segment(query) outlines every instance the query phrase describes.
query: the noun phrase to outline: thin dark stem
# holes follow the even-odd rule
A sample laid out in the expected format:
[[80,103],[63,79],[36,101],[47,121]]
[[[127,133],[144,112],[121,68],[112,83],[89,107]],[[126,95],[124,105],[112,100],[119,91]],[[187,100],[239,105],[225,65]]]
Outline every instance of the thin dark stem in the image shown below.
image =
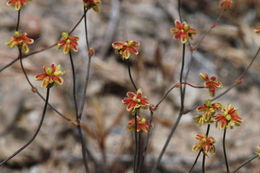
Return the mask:
[[76,77],[74,64],[72,54],[73,53],[69,52],[70,61],[72,70],[73,84],[73,97],[75,109],[75,111],[77,119],[79,118],[78,111],[78,107],[76,95]]
[[[206,155],[204,151],[203,153],[202,166],[202,172],[205,173],[206,171],[205,172],[205,167]],[[207,139],[210,129],[210,124],[208,124],[206,133],[206,137]]]
[[194,162],[192,166],[189,171],[189,173],[191,173],[197,162],[202,151],[202,148],[198,153]]
[[[170,140],[171,142],[172,137],[176,130],[180,122],[184,108],[184,100],[185,94],[182,89],[182,87],[180,87],[181,99],[181,105],[178,117],[171,130],[169,135],[168,136],[164,145],[156,162],[152,170],[152,173],[154,173],[156,169],[160,163],[161,160],[165,152],[167,147],[168,147]],[[185,44],[183,45],[182,58],[181,70],[180,79],[180,83],[182,83],[183,78],[182,80],[183,75],[185,60]]]
[[[198,48],[203,41],[207,36],[207,35],[215,28],[211,26],[201,38],[198,42],[196,46],[194,47]],[[224,10],[222,10],[219,14],[216,20],[216,23],[218,23],[221,18],[223,14]]]
[[223,144],[223,150],[225,161],[225,162],[227,173],[230,173],[228,161],[227,156],[225,142],[226,138],[225,140],[226,136],[226,134],[227,128],[224,129],[223,138],[223,142],[222,140]]
[[83,11],[85,12],[81,17],[74,27],[72,28],[68,34],[69,34],[69,35],[73,33],[74,31],[78,26],[86,15],[86,14],[88,10]]
[[89,44],[88,33],[87,18],[86,14],[87,16],[87,10],[89,10],[84,8],[84,12],[86,15],[84,17],[85,33],[86,44],[88,51],[88,59],[87,70],[86,77],[84,83],[84,89],[83,94],[80,100],[79,116],[80,118],[81,119],[83,111],[84,111],[84,107],[86,99],[86,94],[88,86],[90,75],[91,61],[92,57],[89,53],[90,48]]
[[76,115],[77,127],[79,134],[81,143],[82,151],[83,162],[85,169],[86,173],[89,173],[89,171],[86,155],[86,146],[84,138],[80,125],[80,118],[78,112],[78,107],[76,95],[76,78],[74,64],[72,54],[70,51],[69,54],[71,64],[73,80],[73,97],[75,109]]
[[138,148],[138,139],[137,134],[138,136],[137,132],[138,134],[137,129],[137,122],[138,124],[137,119],[137,114],[136,112],[134,116],[135,121],[135,125],[134,129],[135,127],[134,131],[135,130],[134,134],[135,140],[135,147],[134,162],[134,173],[136,173],[137,169],[137,162]]
[[138,134],[138,141],[137,150],[138,148],[137,155],[137,165],[135,166],[137,166],[136,170],[138,170],[135,172],[139,173],[140,169],[141,159],[141,154],[142,150],[141,145],[142,147],[141,143],[142,145],[142,134],[140,131]]
[[[169,94],[173,89],[181,86],[182,85],[186,86],[187,85],[194,88],[201,88],[199,89],[204,88],[206,87],[202,86],[196,86],[186,82],[181,82],[183,83],[177,83],[174,85],[169,89],[168,89],[164,95],[156,105],[155,108],[156,110],[160,104],[166,99]],[[185,89],[184,87],[184,91],[185,93]]]
[[255,154],[250,157],[250,158],[245,161],[234,170],[233,173],[235,173],[240,169],[243,167],[248,164],[255,159],[259,157],[257,154]]
[[19,31],[20,22],[21,10],[22,9],[19,9],[17,14],[18,16],[17,15],[17,20],[16,31]]
[[150,111],[150,117],[148,129],[147,135],[144,147],[144,151],[143,151],[141,159],[140,164],[139,172],[142,173],[143,165],[144,163],[147,150],[148,149],[149,141],[152,131],[153,115],[153,111]]
[[203,153],[202,166],[202,173],[205,173],[205,165],[206,155],[207,154]]
[[132,84],[136,91],[138,90],[138,89],[133,79],[131,72],[130,62],[128,59],[127,63],[128,67],[128,73]]
[[182,4],[181,6],[181,0],[178,0],[178,12],[180,21],[182,21],[181,8]]
[[2,165],[14,157],[22,151],[28,146],[32,143],[37,136],[42,126],[45,116],[48,104],[49,97],[50,93],[50,88],[47,88],[46,99],[43,111],[40,122],[34,134],[30,140],[24,145],[15,152],[10,156],[4,160],[0,162],[0,166]]

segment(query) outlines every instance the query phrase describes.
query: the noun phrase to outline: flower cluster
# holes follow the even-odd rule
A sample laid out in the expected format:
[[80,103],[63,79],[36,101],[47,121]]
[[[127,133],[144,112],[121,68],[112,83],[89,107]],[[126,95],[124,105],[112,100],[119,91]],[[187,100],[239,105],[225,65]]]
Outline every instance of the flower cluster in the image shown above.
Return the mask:
[[22,7],[26,5],[27,1],[32,1],[30,0],[8,0],[6,4],[9,6],[11,6],[15,7],[16,10],[20,10]]
[[200,134],[202,135],[196,135],[196,139],[199,140],[193,147],[192,150],[196,151],[201,150],[205,153],[203,154],[211,153],[215,153],[215,145],[214,147],[215,139],[212,137],[208,137],[204,134]]
[[46,68],[46,66],[43,66],[43,70],[44,72],[36,76],[35,77],[36,80],[42,80],[41,88],[49,88],[53,86],[55,84],[62,85],[63,83],[63,78],[61,77],[60,76],[66,73],[60,70],[60,65],[58,65],[52,64],[51,67]]
[[221,109],[222,105],[219,103],[211,103],[211,101],[210,100],[206,100],[204,104],[205,105],[200,106],[196,109],[198,113],[199,112],[202,114],[197,115],[195,118],[195,120],[196,124],[201,125],[205,124],[206,123],[212,123],[214,121],[214,117],[215,113],[219,111]]
[[[139,112],[139,109],[146,109],[150,106],[149,102],[147,98],[143,97],[141,89],[139,89],[135,92],[137,93],[129,92],[127,93],[127,97],[122,100],[122,103],[127,105],[127,111],[128,111],[135,115],[135,117],[131,119],[128,123],[128,128],[130,131],[134,131],[135,127],[137,132],[147,132],[149,127],[149,121],[148,121],[144,118],[142,118],[138,116]],[[137,122],[137,125],[134,124]]]
[[144,108],[144,109],[148,108],[149,104],[148,100],[146,99],[148,98],[143,97],[141,89],[138,89],[136,93],[130,92],[127,93],[127,97],[122,100],[123,105],[124,104],[127,104],[127,111],[131,112],[135,112],[140,108]]
[[145,134],[148,130],[149,126],[149,121],[144,118],[141,118],[137,116],[136,120],[134,119],[136,118],[131,119],[128,123],[128,130],[130,131],[134,131],[135,129],[135,120],[136,122],[137,120],[137,124],[136,128],[137,132],[145,132]]
[[221,7],[225,10],[230,9],[232,5],[233,1],[232,3],[232,0],[222,0],[220,3],[220,7]]
[[175,28],[171,28],[170,31],[173,35],[174,33],[174,38],[176,39],[180,39],[182,44],[186,44],[185,43],[189,42],[190,39],[192,39],[192,35],[197,33],[197,31],[189,26],[187,23],[183,22],[183,23],[179,21],[175,21]]
[[257,145],[256,152],[256,153],[260,159],[260,144],[258,147]]
[[84,6],[84,7],[88,9],[92,9],[96,12],[99,12],[100,10],[99,5],[101,4],[101,0],[83,0]]
[[221,82],[219,82],[215,76],[210,77],[205,73],[200,73],[199,75],[201,79],[205,81],[204,83],[204,87],[209,89],[209,92],[212,97],[216,96],[215,95],[216,88],[222,88],[223,86]]
[[15,48],[13,47],[17,46],[22,49],[23,52],[28,53],[29,51],[28,43],[29,44],[33,44],[34,40],[27,37],[27,33],[20,34],[17,30],[14,35],[12,37],[6,44],[12,48]]
[[233,106],[233,105],[230,104],[228,105],[222,109],[222,113],[217,114],[216,118],[215,119],[216,122],[218,127],[223,128],[221,129],[228,128],[233,128],[235,126],[239,126],[241,124],[242,120],[238,115],[236,110]]
[[78,47],[78,42],[77,42],[79,39],[79,37],[70,36],[68,33],[64,32],[63,31],[62,36],[61,40],[58,42],[57,46],[59,49],[63,48],[64,55],[65,54],[66,54],[70,52],[72,49],[75,52],[79,51],[78,50],[77,45]]
[[131,53],[137,55],[139,54],[139,50],[137,49],[140,45],[140,43],[135,41],[131,41],[133,40],[129,41],[121,42],[116,42],[112,43],[112,47],[115,49],[115,53],[122,57],[124,59],[128,59],[130,57]]
[[257,27],[255,30],[256,33],[260,33],[260,27]]

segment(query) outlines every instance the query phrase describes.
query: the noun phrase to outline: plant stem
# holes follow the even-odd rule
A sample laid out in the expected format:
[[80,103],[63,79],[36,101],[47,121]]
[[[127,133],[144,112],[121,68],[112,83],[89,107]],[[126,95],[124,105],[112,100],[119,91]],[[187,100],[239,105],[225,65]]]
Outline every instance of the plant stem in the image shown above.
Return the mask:
[[70,51],[69,54],[71,64],[73,80],[73,95],[75,110],[76,114],[77,128],[77,129],[79,133],[81,144],[82,151],[83,163],[85,168],[85,172],[88,173],[89,173],[89,170],[87,162],[86,153],[86,146],[82,131],[80,125],[80,118],[78,112],[78,107],[76,95],[76,78],[74,64],[72,56],[72,54]]
[[[182,87],[180,87],[181,103],[179,114],[176,121],[173,126],[171,130],[169,135],[168,136],[164,145],[156,162],[153,168],[151,173],[154,173],[156,169],[160,163],[161,160],[165,152],[167,147],[168,147],[170,141],[178,126],[180,122],[184,108],[184,103],[185,91],[184,93]],[[181,69],[180,78],[180,82],[181,84],[183,79],[183,75],[185,60],[185,44],[183,44],[182,59]]]
[[84,8],[84,12],[86,15],[84,16],[84,20],[85,36],[86,44],[88,51],[88,58],[87,71],[85,81],[84,80],[83,94],[80,100],[81,100],[80,105],[79,111],[79,115],[80,119],[81,119],[83,111],[84,111],[84,107],[86,99],[86,94],[88,86],[90,75],[91,62],[92,56],[89,55],[90,46],[89,45],[87,23],[87,11],[89,10]]
[[143,166],[145,159],[146,153],[148,148],[150,136],[151,136],[152,130],[153,115],[153,111],[150,110],[150,117],[148,130],[146,139],[144,147],[144,151],[143,151],[141,159],[140,164],[139,172],[142,173]]
[[203,153],[202,166],[202,173],[205,173],[205,163],[206,155],[207,154]]
[[199,157],[202,151],[202,148],[198,153],[194,162],[192,166],[189,171],[189,173],[191,173],[198,160]]
[[135,122],[135,129],[133,130],[135,130],[134,134],[135,138],[135,147],[134,162],[134,173],[138,172],[137,171],[137,162],[138,148],[138,144],[137,129],[137,122],[138,124],[137,119],[137,114],[136,112],[134,116]]
[[234,170],[233,173],[236,173],[239,169],[243,167],[255,159],[259,157],[257,154],[253,154],[255,155],[252,155],[249,159],[245,161]]
[[128,59],[127,63],[128,67],[128,73],[132,84],[136,91],[138,90],[138,89],[133,79],[131,72],[130,62]]
[[223,150],[225,161],[225,162],[227,173],[230,173],[228,161],[227,156],[225,142],[226,138],[225,140],[226,136],[226,134],[227,128],[224,129],[223,138],[223,142],[222,140],[223,144]]
[[22,151],[28,146],[32,143],[37,136],[42,126],[45,116],[48,104],[49,97],[50,93],[50,88],[47,88],[46,99],[45,99],[46,101],[45,102],[43,111],[40,122],[34,134],[30,140],[24,145],[15,152],[10,156],[4,160],[0,162],[0,166],[2,165],[14,157]]

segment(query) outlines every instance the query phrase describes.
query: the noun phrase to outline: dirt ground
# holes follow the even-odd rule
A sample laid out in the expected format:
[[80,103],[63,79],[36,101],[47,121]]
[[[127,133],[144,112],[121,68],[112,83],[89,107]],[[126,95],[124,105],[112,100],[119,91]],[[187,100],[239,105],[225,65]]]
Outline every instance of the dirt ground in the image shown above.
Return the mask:
[[[135,57],[131,57],[132,70],[134,79],[152,104],[156,104],[166,91],[179,80],[182,46],[178,40],[172,39],[172,35],[169,31],[174,25],[174,21],[179,18],[177,7],[177,0],[165,0],[161,1],[153,0],[103,0],[100,13],[96,13],[92,10],[87,13],[89,41],[95,52],[92,61],[90,78],[82,121],[85,126],[84,130],[87,145],[96,161],[98,166],[91,162],[89,167],[93,173],[95,165],[100,168],[99,172],[105,169],[109,172],[117,173],[132,172],[133,136],[127,129],[127,123],[130,117],[121,101],[125,96],[127,91],[134,91],[128,76],[127,66],[112,50],[111,43],[115,41],[135,40],[141,43],[141,53]],[[203,37],[212,24],[217,25],[203,40],[197,50],[192,53],[187,48],[186,53],[186,70],[192,58],[191,69],[188,78],[189,82],[196,85],[203,84],[197,75],[201,72],[216,75],[225,87],[217,91],[217,95],[233,84],[239,75],[243,72],[254,56],[260,45],[260,35],[254,32],[254,28],[260,25],[260,0],[236,0],[231,10],[223,12],[221,17],[217,20],[221,11],[218,0],[213,1],[207,0],[182,0],[182,7],[181,11],[183,19],[199,32],[193,38],[192,45],[196,45]],[[32,145],[6,164],[0,167],[0,173],[79,173],[84,172],[81,156],[81,146],[76,128],[49,108],[41,132]],[[4,159],[10,155],[31,137],[39,122],[44,103],[37,95],[32,92],[20,68],[20,64],[17,62],[0,74],[0,160]],[[233,104],[244,121],[241,126],[227,131],[227,147],[231,170],[235,168],[254,153],[256,146],[260,144],[260,98],[260,59],[259,55],[244,78],[242,83],[217,100],[224,105]],[[62,31],[69,32],[83,14],[82,2],[74,0],[55,0],[45,1],[33,0],[21,11],[21,29],[31,37],[35,39],[35,43],[30,47],[32,51],[46,47],[58,41]],[[157,173],[183,173],[188,171],[195,159],[197,152],[192,151],[192,146],[197,142],[194,135],[206,132],[206,126],[196,126],[193,120],[196,110],[183,115],[180,124],[169,145]],[[34,80],[34,76],[40,73],[44,64],[61,64],[66,73],[63,86],[58,86],[51,91],[50,102],[61,112],[68,117],[74,117],[74,106],[72,94],[72,78],[69,57],[56,48],[53,48],[23,60],[31,81],[44,96],[47,90],[40,88],[40,83]],[[149,173],[164,144],[172,126],[176,120],[180,106],[179,89],[172,91],[168,98],[162,103],[154,115],[154,126],[145,165],[145,172]],[[6,1],[0,1],[0,69],[17,57],[18,53],[16,49],[11,49],[5,45],[12,35],[16,27],[17,14],[14,9],[5,5]],[[87,57],[83,23],[82,22],[73,34],[80,37],[78,53],[73,54],[76,66],[78,96],[82,95],[83,82],[87,67]],[[225,173],[224,157],[222,151],[222,141],[223,130],[212,127],[210,133],[216,140],[216,154],[207,156],[207,173]],[[185,110],[189,110],[209,98],[208,90],[186,87]],[[260,173],[260,159],[256,159],[239,171],[243,173]],[[193,172],[201,172],[201,160],[200,158]],[[149,111],[143,111],[143,115],[149,119]]]

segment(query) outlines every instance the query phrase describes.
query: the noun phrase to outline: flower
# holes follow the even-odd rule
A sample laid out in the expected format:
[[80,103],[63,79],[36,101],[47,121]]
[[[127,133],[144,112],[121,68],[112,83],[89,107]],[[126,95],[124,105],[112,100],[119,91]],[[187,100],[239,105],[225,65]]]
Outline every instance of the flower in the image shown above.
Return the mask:
[[211,153],[215,153],[215,145],[214,147],[215,139],[212,137],[208,137],[204,134],[200,134],[202,135],[196,135],[196,139],[199,140],[193,147],[192,150],[196,151],[201,150],[205,153],[203,154]]
[[255,30],[256,33],[260,33],[260,27],[257,27]]
[[238,115],[236,110],[234,109],[233,105],[230,104],[226,106],[222,109],[222,113],[217,114],[217,115],[215,119],[215,120],[217,124],[217,126],[218,126],[223,129],[224,128],[229,128],[227,127],[233,128],[233,126],[239,126],[241,124],[242,120]]
[[62,38],[58,44],[57,45],[57,46],[59,49],[63,47],[63,51],[65,55],[66,54],[70,52],[72,49],[75,52],[79,51],[78,50],[77,46],[78,46],[77,40],[78,42],[79,38],[80,37],[69,36],[69,34],[65,32],[62,33]]
[[[137,132],[143,132],[147,133],[149,126],[149,121],[144,118],[141,118],[137,116],[136,121],[137,119],[137,126],[136,128]],[[128,130],[131,131],[135,131],[135,118],[131,119],[128,123]]]
[[197,33],[197,31],[189,26],[186,22],[181,23],[181,22],[176,20],[175,23],[175,28],[171,28],[170,31],[171,33],[175,35],[174,38],[176,39],[180,39],[182,44],[186,44],[185,43],[189,42],[190,39],[192,39],[192,35]]
[[149,104],[148,100],[144,97],[143,98],[141,89],[138,89],[136,93],[136,94],[132,92],[128,92],[127,95],[127,97],[122,100],[123,105],[124,104],[125,104],[129,105],[127,107],[127,111],[131,112],[135,112],[136,110],[140,108],[144,108],[144,109],[148,108]]
[[66,73],[60,70],[60,65],[51,64],[51,67],[46,68],[46,66],[43,66],[43,69],[44,73],[42,73],[36,76],[35,77],[36,80],[42,80],[41,88],[49,88],[53,86],[55,84],[62,85],[63,83],[63,78],[61,77],[60,76]]
[[25,4],[26,6],[26,2],[28,1],[32,1],[31,0],[8,0],[6,4],[9,6],[14,6],[16,10],[20,10]]
[[221,82],[217,81],[217,78],[214,76],[210,77],[205,73],[200,73],[199,75],[201,79],[205,81],[204,83],[204,87],[209,88],[209,92],[212,97],[216,96],[215,95],[216,88],[222,88],[223,86]]
[[223,0],[220,2],[220,6],[225,10],[232,8],[231,7],[233,2],[231,1],[233,0]]
[[28,53],[29,51],[28,43],[29,44],[33,44],[34,40],[27,37],[27,33],[20,34],[17,30],[12,37],[6,44],[12,48],[15,48],[13,47],[17,46],[22,49],[23,52]]
[[133,40],[129,41],[126,41],[122,43],[123,42],[116,42],[112,43],[112,47],[115,49],[115,53],[122,57],[124,59],[128,59],[130,56],[132,52],[134,54],[137,55],[139,54],[139,50],[136,48],[140,46],[140,43],[135,41],[131,41]]
[[256,153],[260,159],[260,144],[258,147],[257,145],[256,152]]
[[101,0],[83,0],[84,6],[85,8],[90,9],[92,8],[95,12],[99,12],[100,10],[99,5],[101,2]]
[[198,115],[194,118],[196,123],[196,124],[201,125],[206,123],[210,123],[214,121],[214,114],[221,109],[222,105],[219,103],[211,103],[211,101],[210,100],[206,100],[204,104],[205,105],[200,106],[196,109],[198,112],[202,112],[203,114]]

